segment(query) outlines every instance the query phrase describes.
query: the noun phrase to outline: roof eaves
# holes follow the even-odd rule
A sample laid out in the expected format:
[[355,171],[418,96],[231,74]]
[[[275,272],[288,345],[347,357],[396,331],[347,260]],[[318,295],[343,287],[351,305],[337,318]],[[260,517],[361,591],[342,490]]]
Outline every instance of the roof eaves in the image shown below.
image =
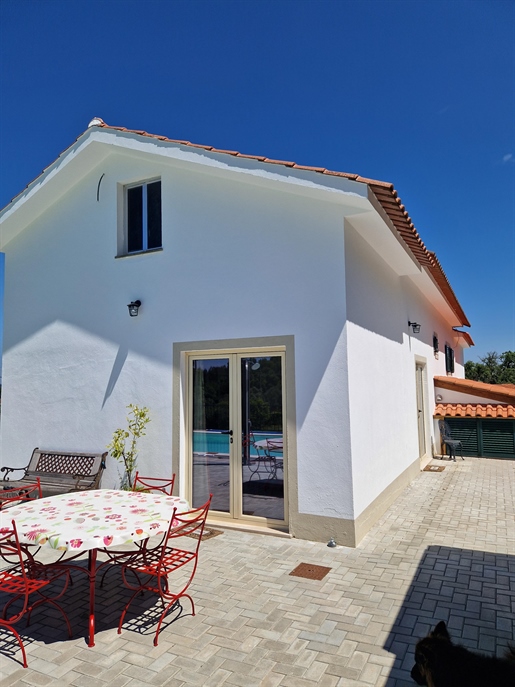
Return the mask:
[[434,383],[435,387],[486,398],[498,401],[502,403],[511,403],[515,402],[515,389],[508,386],[497,384],[489,384],[473,380],[444,376],[434,376]]
[[461,326],[470,326],[470,323],[463,310],[438,259],[434,252],[429,252],[432,259],[432,266],[430,271],[443,294],[446,295],[448,301],[457,316],[461,321]]
[[460,337],[465,340],[465,341],[468,345],[470,347],[475,345],[473,340],[470,334],[467,332],[459,330],[454,327],[453,328],[453,329],[456,333]]

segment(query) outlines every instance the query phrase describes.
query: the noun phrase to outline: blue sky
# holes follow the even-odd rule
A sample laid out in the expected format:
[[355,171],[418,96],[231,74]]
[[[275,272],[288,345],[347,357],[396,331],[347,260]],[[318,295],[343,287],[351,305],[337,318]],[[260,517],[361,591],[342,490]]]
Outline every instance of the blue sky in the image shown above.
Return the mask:
[[0,0],[0,204],[2,208],[83,132],[94,115],[108,123],[214,146],[353,173],[393,183],[428,249],[435,251],[467,315],[476,345],[466,356],[473,360],[489,351],[515,350],[515,3],[510,0],[389,1],[385,0],[187,0]]

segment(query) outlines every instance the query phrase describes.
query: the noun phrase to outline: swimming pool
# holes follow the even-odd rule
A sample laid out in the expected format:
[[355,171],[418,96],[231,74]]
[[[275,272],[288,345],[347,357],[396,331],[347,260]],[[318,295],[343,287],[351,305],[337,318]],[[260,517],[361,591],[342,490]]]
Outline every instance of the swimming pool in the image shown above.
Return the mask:
[[[193,430],[193,453],[212,453],[229,454],[229,434],[214,430]],[[267,439],[275,439],[282,438],[282,433],[264,432],[254,432],[255,441]],[[250,456],[258,456],[256,449],[251,444],[250,451]],[[275,457],[281,457],[278,453],[274,452]]]

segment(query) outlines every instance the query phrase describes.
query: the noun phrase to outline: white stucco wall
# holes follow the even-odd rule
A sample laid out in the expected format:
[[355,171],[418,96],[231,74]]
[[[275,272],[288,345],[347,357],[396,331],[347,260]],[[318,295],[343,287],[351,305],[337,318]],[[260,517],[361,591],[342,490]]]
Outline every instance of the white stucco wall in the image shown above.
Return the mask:
[[[424,384],[426,455],[425,462],[431,455],[431,442],[435,440],[432,417],[434,409],[433,376],[445,373],[445,358],[442,352],[446,341],[458,341],[451,327],[431,305],[414,285],[409,276],[397,275],[380,254],[370,250],[368,243],[348,222],[346,227],[347,336],[348,340],[349,399],[353,488],[354,498],[354,517],[359,516],[399,474],[419,458],[415,369],[417,362],[425,366]],[[438,334],[441,350],[437,359],[433,351],[433,332]],[[414,335],[407,321],[415,321],[421,324],[421,332]],[[462,360],[462,353],[456,349],[458,357]]]
[[[234,183],[212,175],[124,155],[110,157],[6,246],[6,289],[2,458],[4,464],[25,465],[34,446],[103,450],[116,427],[124,426],[127,403],[147,404],[152,414],[147,436],[140,442],[140,469],[162,475],[171,470],[171,438],[172,344],[179,341],[295,335],[295,348],[299,510],[346,517],[352,512],[351,486],[344,452],[347,409],[344,372],[345,281],[344,277],[343,207],[314,201],[244,183]],[[163,194],[163,252],[116,259],[117,184],[161,175]],[[129,318],[126,304],[138,297],[143,303],[138,318]],[[112,486],[118,475],[111,459],[103,485]],[[98,203],[96,199],[98,181],[104,173]],[[327,424],[332,429],[330,441],[324,435]]]
[[473,404],[487,404],[491,403],[496,405],[500,403],[498,400],[488,398],[484,396],[476,396],[472,394],[445,389],[439,387],[435,387],[435,398],[437,394],[442,397],[441,403],[450,403]]

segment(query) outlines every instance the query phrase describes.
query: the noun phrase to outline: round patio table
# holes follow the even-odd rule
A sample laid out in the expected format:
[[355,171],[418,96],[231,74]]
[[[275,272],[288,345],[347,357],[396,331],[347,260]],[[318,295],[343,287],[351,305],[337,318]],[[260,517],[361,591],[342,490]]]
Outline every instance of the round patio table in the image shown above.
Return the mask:
[[[155,535],[164,534],[168,529],[174,508],[179,512],[187,511],[190,507],[187,501],[179,497],[151,493],[101,489],[62,494],[15,505],[0,512],[0,529],[15,520],[21,544],[45,545],[57,550],[72,553],[70,557],[60,559],[56,565],[66,566],[83,552],[88,551],[88,566],[86,572],[89,578],[90,600],[88,647],[94,646],[95,619],[95,581],[98,567],[96,563],[98,550],[121,545],[130,545]],[[73,566],[83,571],[79,566]]]

